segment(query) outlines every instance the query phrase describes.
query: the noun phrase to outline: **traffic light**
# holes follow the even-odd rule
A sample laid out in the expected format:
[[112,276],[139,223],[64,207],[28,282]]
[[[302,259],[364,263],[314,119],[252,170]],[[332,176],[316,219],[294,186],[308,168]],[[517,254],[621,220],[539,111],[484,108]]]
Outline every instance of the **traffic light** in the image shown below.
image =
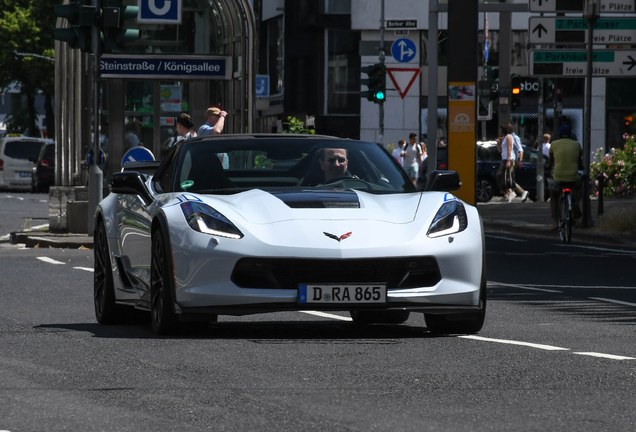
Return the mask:
[[521,95],[521,78],[517,75],[513,75],[511,78],[511,91],[512,95],[511,100],[511,111],[516,111],[520,107],[521,103],[520,97]]
[[104,35],[104,50],[109,51],[121,49],[127,43],[139,40],[139,29],[128,29],[124,28],[126,20],[134,18],[138,15],[139,7],[135,6],[124,5],[124,0],[103,0],[102,12]]
[[369,66],[361,67],[361,72],[366,74],[369,78],[365,79],[361,79],[361,84],[367,86],[368,90],[360,93],[360,96],[365,98],[369,101],[379,104],[384,103],[386,96],[386,65],[379,63]]
[[478,107],[478,111],[477,116],[478,120],[483,121],[492,120],[492,108],[493,102],[487,97],[478,97],[477,105]]
[[69,4],[59,5],[54,5],[54,15],[59,18],[63,18],[68,21],[69,27],[57,28],[53,29],[53,33],[54,39],[67,42],[70,48],[75,49],[79,49],[84,52],[90,52],[92,47],[91,42],[91,28],[96,22],[96,18],[95,7],[90,4],[90,0],[72,0]]

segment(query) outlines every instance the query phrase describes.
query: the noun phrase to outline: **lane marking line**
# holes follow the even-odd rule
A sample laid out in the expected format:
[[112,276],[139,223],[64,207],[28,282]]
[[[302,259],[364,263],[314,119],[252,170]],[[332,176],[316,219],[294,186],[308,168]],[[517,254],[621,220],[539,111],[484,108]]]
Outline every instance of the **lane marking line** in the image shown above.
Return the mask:
[[565,351],[569,351],[569,349],[565,348],[547,345],[516,341],[511,340],[507,340],[487,338],[479,336],[469,335],[464,336],[458,336],[456,337],[467,339],[478,340],[483,341],[500,343],[507,344],[524,346],[546,350],[553,351],[560,350]]
[[[629,286],[592,286],[570,285],[561,285],[529,284],[508,284],[500,282],[493,281],[489,281],[488,284],[514,287],[530,289],[532,287],[536,289],[543,287],[563,288],[582,289],[613,289],[632,290],[636,290],[636,286],[631,287]],[[561,292],[560,290],[555,292]]]
[[93,268],[81,267],[72,267],[75,269],[81,270],[89,272],[94,272],[94,269]]
[[605,302],[613,303],[623,305],[629,306],[636,307],[636,303],[631,303],[623,301],[605,298],[595,297],[589,297],[589,299],[594,300]]
[[506,240],[510,241],[521,242],[528,242],[528,240],[518,239],[503,236],[499,236],[490,234],[486,234],[485,236],[490,238]]
[[35,257],[39,260],[52,264],[61,265],[65,265],[66,263],[59,261],[53,259],[48,257]]
[[317,311],[298,311],[300,312],[308,314],[326,318],[330,318],[345,321],[352,321],[352,318],[348,317],[345,317],[333,314],[325,313]]
[[633,254],[634,252],[633,250],[631,251],[619,249],[615,249],[599,247],[594,246],[576,245],[570,245],[558,244],[558,246],[563,247],[576,247],[586,249],[596,250],[603,251],[616,252],[622,254]]
[[573,352],[573,354],[590,356],[610,359],[617,360],[636,360],[636,358],[630,357],[622,356],[607,354],[591,352]]
[[497,282],[493,281],[489,281],[487,286],[497,286],[510,287],[528,290],[535,291],[547,292],[552,293],[563,293],[562,291],[556,290],[545,289],[533,287],[525,286],[526,285],[510,284]]

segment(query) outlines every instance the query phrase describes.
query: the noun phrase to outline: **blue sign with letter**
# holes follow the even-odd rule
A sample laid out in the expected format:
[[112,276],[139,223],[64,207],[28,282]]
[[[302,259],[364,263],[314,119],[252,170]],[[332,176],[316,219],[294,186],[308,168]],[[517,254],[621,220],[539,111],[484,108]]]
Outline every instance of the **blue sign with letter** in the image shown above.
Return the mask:
[[156,23],[181,24],[182,0],[139,0],[139,10],[137,20],[138,23]]
[[256,75],[255,79],[255,83],[256,97],[270,97],[269,90],[269,75]]
[[140,146],[132,148],[126,152],[122,160],[122,169],[126,163],[131,162],[154,161],[155,159],[153,153],[145,147]]
[[412,61],[415,57],[417,50],[415,43],[411,40],[407,38],[400,38],[395,41],[392,45],[391,49],[391,53],[395,60],[401,63],[406,63]]

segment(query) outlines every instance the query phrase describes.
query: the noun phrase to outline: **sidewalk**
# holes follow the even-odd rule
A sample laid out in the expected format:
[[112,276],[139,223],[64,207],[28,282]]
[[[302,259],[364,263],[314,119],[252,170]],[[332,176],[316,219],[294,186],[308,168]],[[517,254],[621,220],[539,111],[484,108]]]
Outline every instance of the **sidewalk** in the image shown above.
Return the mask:
[[[528,200],[524,203],[517,197],[511,203],[501,201],[501,197],[495,197],[489,203],[478,203],[477,208],[482,218],[486,231],[547,237],[559,240],[559,233],[551,230],[553,223],[550,213],[550,202],[541,203]],[[591,205],[592,226],[583,229],[580,218],[573,230],[572,237],[572,243],[599,243],[611,245],[620,245],[636,247],[636,233],[611,232],[601,231],[597,228],[598,214],[598,199],[592,198]],[[614,208],[636,205],[636,197],[621,198],[605,197],[603,201],[604,213],[608,213]]]

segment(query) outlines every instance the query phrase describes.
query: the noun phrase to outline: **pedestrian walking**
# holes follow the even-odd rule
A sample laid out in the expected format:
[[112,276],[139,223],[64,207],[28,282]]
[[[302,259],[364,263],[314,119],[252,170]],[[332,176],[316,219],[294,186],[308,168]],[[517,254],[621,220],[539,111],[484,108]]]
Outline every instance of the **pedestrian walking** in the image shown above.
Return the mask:
[[214,135],[222,133],[225,124],[225,120],[228,114],[224,111],[217,107],[211,106],[206,110],[205,114],[206,122],[199,128],[198,133],[199,136]]
[[403,150],[401,154],[404,159],[403,161],[403,165],[406,170],[409,177],[415,186],[417,177],[418,177],[419,167],[421,163],[421,158],[423,154],[420,145],[416,141],[418,135],[412,132],[409,136],[409,143]]

